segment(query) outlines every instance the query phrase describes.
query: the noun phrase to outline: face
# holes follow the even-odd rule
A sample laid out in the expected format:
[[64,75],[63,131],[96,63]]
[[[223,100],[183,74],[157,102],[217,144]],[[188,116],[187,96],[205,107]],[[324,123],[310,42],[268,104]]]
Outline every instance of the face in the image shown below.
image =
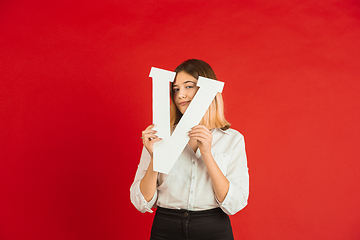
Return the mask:
[[199,87],[196,86],[198,80],[192,76],[183,71],[177,73],[176,77],[173,84],[173,96],[174,102],[177,107],[182,114],[184,114],[190,103],[194,97],[199,88]]

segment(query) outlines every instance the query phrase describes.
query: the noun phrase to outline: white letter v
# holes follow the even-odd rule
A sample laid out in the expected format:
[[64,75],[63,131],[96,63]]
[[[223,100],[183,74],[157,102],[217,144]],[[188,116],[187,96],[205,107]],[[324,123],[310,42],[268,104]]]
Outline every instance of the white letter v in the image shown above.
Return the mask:
[[177,125],[175,130],[170,137],[170,121],[169,82],[174,82],[175,73],[170,71],[152,67],[149,75],[153,80],[153,123],[157,124],[153,128],[157,130],[157,136],[163,139],[162,140],[154,144],[153,155],[153,170],[162,173],[168,174],[183,150],[189,140],[188,133],[192,127],[196,126],[201,120],[216,94],[218,92],[222,92],[225,83],[219,81],[203,77],[199,77],[197,85],[199,89],[186,111]]

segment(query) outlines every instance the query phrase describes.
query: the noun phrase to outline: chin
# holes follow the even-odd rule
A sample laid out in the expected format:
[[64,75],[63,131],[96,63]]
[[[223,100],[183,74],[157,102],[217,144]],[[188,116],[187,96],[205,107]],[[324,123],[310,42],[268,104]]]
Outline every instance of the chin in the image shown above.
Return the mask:
[[184,111],[180,111],[183,115],[185,113],[187,109],[182,110]]
[[186,113],[184,112],[187,110],[182,108],[178,106],[177,106],[178,111],[182,114]]

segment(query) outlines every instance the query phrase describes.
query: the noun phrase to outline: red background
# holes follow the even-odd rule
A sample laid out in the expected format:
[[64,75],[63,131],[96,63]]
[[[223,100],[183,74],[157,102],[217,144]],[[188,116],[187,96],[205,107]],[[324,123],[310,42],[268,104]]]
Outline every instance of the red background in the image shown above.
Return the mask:
[[245,136],[250,174],[250,205],[231,218],[236,239],[360,239],[360,145],[360,80],[360,3],[354,0],[289,1],[285,0],[267,1],[153,1],[89,1],[1,0],[0,6],[0,239],[8,240],[13,239],[148,239],[153,215],[140,213],[130,204],[129,191],[141,153],[141,131],[151,123],[151,80],[148,76],[152,66],[172,70],[181,62],[189,58],[203,59],[212,65],[220,80],[225,81],[224,96],[227,119]]

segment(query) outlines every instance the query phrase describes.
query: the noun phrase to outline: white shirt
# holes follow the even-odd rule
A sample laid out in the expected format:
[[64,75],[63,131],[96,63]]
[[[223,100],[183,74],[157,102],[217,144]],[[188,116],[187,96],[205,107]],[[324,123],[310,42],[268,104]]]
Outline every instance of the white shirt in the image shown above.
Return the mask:
[[140,182],[145,174],[150,163],[151,157],[145,147],[143,147],[140,163],[137,170],[134,181],[130,189],[130,196],[132,204],[141,212],[152,212],[151,208],[156,206],[173,209],[185,209],[194,211],[210,209],[220,207],[223,211],[229,215],[235,214],[246,206],[249,193],[249,178],[245,148],[244,136],[232,128],[225,131],[216,128],[212,133],[213,134],[212,147],[211,151],[212,155],[222,172],[229,182],[229,189],[223,202],[221,204],[216,197],[212,185],[211,180],[199,150],[195,153],[189,145],[187,144],[169,174],[158,173],[157,186],[157,190],[152,198],[148,203],[145,199],[140,190]]

